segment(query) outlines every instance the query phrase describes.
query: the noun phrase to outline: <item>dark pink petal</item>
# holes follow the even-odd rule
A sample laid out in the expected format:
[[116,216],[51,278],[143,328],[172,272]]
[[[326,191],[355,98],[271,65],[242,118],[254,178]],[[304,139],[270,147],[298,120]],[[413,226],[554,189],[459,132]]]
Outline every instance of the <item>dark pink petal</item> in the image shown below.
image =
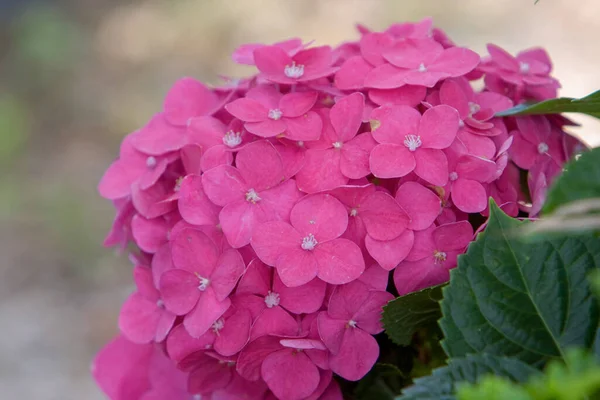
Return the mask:
[[[368,286],[372,290],[386,290],[388,282],[388,278],[389,274],[387,270],[378,265],[374,263],[369,267],[367,267],[362,275],[357,279]],[[407,234],[406,232],[411,232],[411,236],[413,231],[406,231],[401,237]]]
[[304,353],[293,349],[286,349],[270,353],[265,359],[261,368],[261,375],[273,393],[280,399],[293,400],[299,400],[307,397],[317,389],[320,379],[319,370]]
[[539,153],[537,147],[529,142],[530,141],[525,140],[519,131],[513,131],[513,144],[510,149],[509,152],[514,163],[521,168],[526,170],[531,169],[537,159]]
[[419,123],[421,116],[419,112],[412,107],[404,106],[383,106],[373,110],[370,116],[371,131],[374,139],[379,143],[390,143],[404,146],[405,135],[417,135]]
[[204,355],[194,363],[194,368],[190,373],[188,380],[188,393],[208,394],[209,395],[216,390],[224,388],[229,384],[232,378],[233,368],[226,362],[221,362],[218,360],[207,355]]
[[431,226],[424,230],[414,232],[414,241],[413,246],[410,252],[405,259],[408,261],[416,261],[433,255],[433,251],[437,249],[433,239],[433,232],[435,229],[435,225],[431,225]]
[[[319,385],[315,391],[308,397],[302,400],[323,400],[322,396],[331,385],[333,373],[329,370],[325,370],[319,369],[320,376]],[[314,364],[314,360],[311,358],[310,350],[306,353]],[[339,397],[339,400],[343,400],[342,397]]]
[[[299,244],[296,248],[287,250],[280,255],[275,265],[279,276],[283,283],[289,287],[297,287],[306,284],[315,278],[318,273],[319,266],[315,257],[315,251],[310,251],[302,249]],[[319,247],[323,245],[322,243]]]
[[365,225],[368,234],[374,239],[383,241],[387,240],[391,240],[397,237],[406,229],[409,222],[409,218],[405,211],[401,208],[393,197],[383,191],[378,191],[366,198],[360,207],[359,214]]
[[261,375],[261,365],[266,357],[273,352],[283,348],[279,342],[279,338],[271,336],[262,336],[257,339],[249,343],[242,351],[238,357],[236,367],[237,372],[246,379],[252,381],[256,381],[260,379]]
[[418,183],[414,182],[406,182],[398,188],[395,199],[398,203],[408,214],[410,221],[407,228],[414,230],[420,230],[425,229],[432,224],[441,212],[441,201],[437,194]]
[[202,177],[199,175],[188,175],[181,182],[179,193],[178,208],[181,215],[184,220],[191,224],[198,225],[216,225],[218,222],[219,207],[212,203],[205,194],[202,185]]
[[343,142],[347,142],[355,136],[362,123],[362,118],[365,100],[363,94],[357,92],[339,99],[329,112],[331,123],[338,136],[339,140]]
[[370,133],[364,133],[355,137],[348,142],[344,143],[341,149],[340,170],[345,176],[351,179],[359,179],[371,174],[369,160],[371,151],[377,144]]
[[166,199],[172,194],[172,186],[165,181],[159,181],[156,184],[145,190],[140,189],[138,182],[133,184],[131,190],[131,197],[133,205],[138,213],[146,218],[151,219],[164,215],[173,210],[176,206],[176,202],[172,201],[163,201]]
[[513,102],[509,98],[498,93],[492,92],[484,92],[476,94],[477,105],[478,103],[482,108],[487,109],[487,108],[492,109],[494,113],[500,112],[505,110],[513,106]]
[[441,265],[435,264],[433,257],[427,257],[418,261],[410,262],[405,261],[395,269],[393,277],[394,282],[400,296],[401,296],[449,281],[449,273],[448,269]]
[[328,46],[320,46],[306,49],[299,52],[293,57],[294,62],[300,65],[304,65],[304,74],[297,80],[304,81],[312,80],[328,76],[336,72],[339,68],[330,67],[333,61],[332,52],[331,48]]
[[295,180],[289,179],[271,189],[260,192],[261,201],[256,204],[263,210],[263,214],[270,220],[289,220],[291,210],[301,197],[304,194],[297,189]]
[[313,91],[308,92],[300,92],[290,93],[283,96],[279,104],[279,109],[283,114],[284,117],[299,117],[308,112],[313,107],[316,102],[318,97],[318,93]]
[[159,301],[160,295],[157,289],[154,285],[152,275],[150,268],[143,266],[136,266],[133,271],[133,278],[139,293],[144,297],[155,302]]
[[314,194],[316,195],[306,196],[295,205],[290,214],[290,221],[292,225],[303,237],[313,233],[318,243],[328,241],[339,237],[346,229],[348,221],[348,214],[345,208],[339,200],[332,196],[327,194]]
[[188,140],[185,128],[173,126],[167,122],[164,114],[160,113],[152,117],[148,124],[138,131],[131,135],[131,142],[136,149],[144,153],[152,155],[159,155],[178,150],[187,144]]
[[130,194],[132,183],[136,181],[140,178],[142,172],[138,169],[132,168],[122,160],[117,160],[112,163],[104,174],[98,186],[98,190],[101,196],[107,199],[115,199],[124,197]]
[[239,248],[249,244],[253,232],[259,224],[275,218],[268,218],[259,205],[243,200],[239,201],[230,203],[223,208],[219,215],[219,221],[224,234],[229,244],[235,248]]
[[461,221],[455,223],[447,224],[437,227],[433,232],[433,239],[438,250],[462,250],[473,240],[473,229],[471,225],[468,221]]
[[440,105],[429,109],[424,113],[420,121],[418,131],[418,135],[421,139],[423,148],[443,149],[449,147],[455,139],[459,126],[459,116],[457,111],[452,107],[445,105]]
[[219,255],[216,247],[213,241],[204,233],[196,229],[186,228],[177,234],[171,241],[171,248],[173,263],[177,268],[183,269],[192,273],[197,273],[206,278],[210,277],[217,262]]
[[246,93],[246,97],[251,99],[256,100],[265,106],[268,110],[275,109],[279,108],[280,101],[283,96],[277,88],[273,85],[261,84],[251,89]]
[[284,179],[283,166],[280,155],[273,145],[266,141],[262,140],[249,144],[239,151],[236,158],[236,165],[238,170],[244,179],[248,188],[252,188],[257,191],[268,189],[276,185]]
[[479,213],[486,209],[488,200],[486,189],[479,182],[472,180],[459,178],[452,184],[451,195],[454,205],[463,212],[472,213]]
[[358,328],[350,328],[345,331],[339,353],[330,355],[330,368],[338,375],[345,379],[352,381],[356,381],[362,378],[374,365],[379,355],[379,347],[376,340],[369,334]]
[[431,71],[442,72],[448,74],[448,76],[457,77],[464,75],[473,70],[480,63],[480,56],[476,53],[468,49],[459,47],[453,47],[447,49],[436,59],[434,63],[428,67]]
[[277,136],[283,134],[287,128],[286,119],[282,119],[276,120],[268,119],[261,122],[250,122],[245,124],[244,126],[248,132],[252,133],[255,135],[265,138],[269,138]]
[[395,268],[400,262],[404,260],[411,250],[414,242],[414,234],[412,230],[406,230],[396,238],[388,241],[378,241],[368,236],[365,239],[365,245],[369,253],[377,262],[382,268],[389,271]]
[[198,337],[205,333],[212,325],[216,321],[227,311],[231,304],[231,300],[228,298],[222,301],[218,300],[214,291],[210,287],[202,293],[195,308],[185,316],[183,324],[192,337]]
[[[206,116],[192,118],[188,123],[188,131],[190,138],[190,142],[195,144],[206,150],[217,145],[223,144],[223,138],[227,130],[227,126],[217,118]],[[186,149],[194,145],[187,145],[182,150]]]
[[404,105],[414,107],[421,103],[424,100],[427,90],[424,86],[407,85],[394,89],[372,89],[368,91],[368,96],[371,101],[380,106],[389,105]]
[[[394,178],[404,176],[413,171],[417,165],[415,158],[416,152],[410,152],[408,148],[402,144],[401,145],[393,144],[381,144],[374,147],[369,157],[370,168],[374,176],[381,178]],[[421,149],[421,151],[429,149]]]
[[365,284],[359,281],[354,281],[344,285],[336,286],[334,289],[328,304],[328,315],[333,318],[345,321],[347,322],[351,320],[360,308],[364,301],[366,301],[369,295],[369,287]]
[[312,141],[320,139],[323,123],[317,112],[310,111],[301,116],[293,118],[285,118],[286,129],[284,135],[285,138],[298,141]]
[[205,172],[202,177],[202,183],[204,191],[208,198],[216,205],[223,206],[228,204],[234,201],[244,199],[248,187],[240,171],[232,166],[222,165]]
[[519,64],[515,57],[511,55],[507,52],[498,46],[491,44],[487,44],[487,49],[494,63],[503,69],[510,71],[519,71]]
[[303,238],[290,224],[282,221],[272,221],[260,225],[256,230],[251,240],[251,244],[257,255],[260,259],[268,265],[272,266],[276,264],[278,259],[283,253],[294,250],[299,249]]
[[204,152],[200,161],[200,169],[204,172],[221,165],[225,165],[230,166],[233,162],[233,153],[229,149],[229,148],[223,145],[218,145],[210,148]]
[[185,315],[193,309],[201,295],[203,294],[198,287],[200,284],[198,277],[189,272],[178,269],[172,269],[162,274],[159,287],[162,298],[167,309],[177,315]]
[[249,263],[247,268],[240,280],[236,292],[237,294],[241,294],[245,293],[261,295],[262,296],[266,296],[271,288],[271,277],[274,270],[270,267],[266,266],[263,262],[258,259],[254,259]]
[[219,258],[216,266],[210,278],[210,287],[212,287],[218,301],[223,301],[233,290],[239,279],[244,272],[245,268],[244,262],[239,252],[233,249],[228,249],[223,252]]
[[250,312],[254,321],[261,314],[266,307],[266,304],[264,300],[264,295],[259,296],[251,294],[237,294],[232,297],[232,304],[239,308],[244,308],[250,311]]
[[[156,335],[157,328],[162,312],[158,307],[156,301],[150,300],[136,292],[129,296],[123,305],[119,317],[119,328],[126,338],[135,343],[148,343],[152,341]],[[175,319],[175,315],[171,313],[172,319],[172,323]]]
[[323,303],[326,291],[326,283],[316,278],[304,285],[297,287],[286,287],[276,273],[273,280],[273,292],[279,294],[280,306],[295,314],[309,314],[318,311],[321,307]]
[[458,141],[464,145],[467,149],[469,153],[476,156],[483,157],[490,159],[493,159],[496,153],[496,148],[493,140],[488,137],[473,134],[468,131],[464,129],[460,129],[457,135]]
[[174,84],[167,94],[164,103],[164,113],[167,120],[174,125],[186,125],[189,119],[196,116],[212,114],[218,101],[216,95],[199,81],[191,78],[182,78]]
[[323,394],[319,398],[319,400],[343,400],[343,397],[341,389],[339,385],[336,381],[332,379],[329,385]]
[[414,152],[414,157],[416,161],[416,165],[414,170],[417,175],[429,183],[438,186],[444,186],[448,181],[448,162],[446,156],[442,150],[434,149],[421,148]]
[[380,65],[386,62],[382,55],[383,52],[391,48],[397,40],[393,36],[387,32],[374,32],[366,34],[362,37],[359,43],[361,55],[371,64],[374,65]]
[[418,68],[421,63],[428,65],[443,53],[444,49],[440,44],[428,38],[426,39],[412,39],[397,41],[394,46],[383,52],[383,55],[386,60],[396,66],[401,68],[414,69]]
[[364,260],[360,248],[353,242],[346,239],[336,239],[323,243],[321,243],[313,250],[315,259],[318,265],[318,277],[328,283],[336,285],[347,283],[356,279],[361,275],[365,268]]
[[265,308],[253,324],[250,334],[250,340],[253,341],[261,336],[268,335],[290,337],[297,336],[298,332],[298,324],[294,317],[282,308],[277,306],[270,308]]
[[242,350],[249,340],[252,321],[252,316],[249,310],[242,308],[238,308],[234,314],[225,320],[225,325],[219,332],[215,340],[214,347],[215,351],[224,356],[232,356]]
[[267,120],[269,111],[263,104],[256,100],[249,98],[240,98],[226,105],[225,108],[231,115],[245,122],[259,122]]
[[327,149],[323,150],[311,149],[306,152],[304,167],[296,174],[296,181],[299,189],[307,193],[313,193],[331,189],[346,184],[349,179],[340,172],[340,163],[341,155],[339,151],[335,149]]
[[463,155],[458,160],[455,171],[457,174],[459,179],[466,179],[475,180],[482,183],[486,183],[493,179],[497,170],[496,163],[488,159],[470,155]]
[[441,103],[448,105],[457,110],[461,119],[466,118],[470,113],[469,100],[460,83],[459,84],[456,80],[448,79],[441,86],[439,94]]
[[342,90],[362,89],[364,86],[365,77],[374,67],[366,61],[360,56],[354,56],[345,61],[336,74],[334,80],[336,87]]
[[384,329],[381,319],[382,319],[383,307],[390,301],[395,298],[392,294],[385,291],[370,291],[366,300],[362,303],[358,312],[354,315],[353,320],[357,323],[357,327],[373,335],[381,333]]
[[383,89],[395,89],[406,85],[405,78],[409,71],[407,70],[398,68],[390,64],[382,64],[369,71],[365,77],[364,86],[368,88]]
[[135,215],[132,219],[131,225],[132,233],[137,245],[143,250],[150,253],[155,253],[167,240],[168,223],[162,218],[146,219],[139,215]]
[[303,148],[297,144],[292,142],[286,143],[276,143],[275,146],[279,153],[282,159],[284,170],[285,179],[289,179],[294,176],[303,167],[305,160],[305,152]]
[[203,154],[203,148],[196,144],[190,144],[183,147],[180,152],[181,161],[187,174],[200,174],[202,171],[201,165],[201,161]]
[[166,351],[169,358],[178,364],[190,355],[199,351],[211,349],[214,341],[215,337],[212,331],[198,338],[192,338],[186,330],[184,326],[180,324],[171,331],[166,342]]
[[294,83],[293,79],[288,78],[284,75],[285,65],[292,65],[292,58],[283,50],[275,46],[265,46],[254,50],[254,56],[255,64],[259,71],[268,79],[280,83]]

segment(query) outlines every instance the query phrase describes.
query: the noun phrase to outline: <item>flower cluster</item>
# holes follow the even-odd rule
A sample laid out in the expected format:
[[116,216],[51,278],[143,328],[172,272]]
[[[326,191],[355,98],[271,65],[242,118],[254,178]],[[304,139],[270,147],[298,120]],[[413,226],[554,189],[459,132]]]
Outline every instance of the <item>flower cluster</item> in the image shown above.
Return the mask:
[[[514,57],[496,46],[488,45],[488,59],[456,45],[427,19],[418,23],[397,24],[380,33],[360,28],[361,39],[332,48],[327,46],[312,47],[296,38],[271,45],[248,44],[234,51],[234,61],[255,66],[258,74],[211,89],[190,77],[179,80],[167,94],[162,111],[123,140],[119,158],[108,168],[98,188],[102,196],[113,201],[118,213],[105,245],[137,246],[131,256],[137,290],[125,301],[118,321],[122,335],[103,349],[94,362],[94,377],[111,399],[342,399],[334,374],[350,381],[360,380],[372,367],[380,354],[375,335],[383,331],[380,321],[382,306],[395,297],[444,282],[475,234],[469,215],[486,213],[490,195],[511,216],[538,214],[549,183],[581,144],[561,131],[569,120],[543,117],[497,118],[496,113],[523,101],[553,98],[559,85],[550,75],[551,64],[543,49],[527,50]],[[528,191],[520,183],[527,176]],[[394,285],[387,286],[392,271]]]

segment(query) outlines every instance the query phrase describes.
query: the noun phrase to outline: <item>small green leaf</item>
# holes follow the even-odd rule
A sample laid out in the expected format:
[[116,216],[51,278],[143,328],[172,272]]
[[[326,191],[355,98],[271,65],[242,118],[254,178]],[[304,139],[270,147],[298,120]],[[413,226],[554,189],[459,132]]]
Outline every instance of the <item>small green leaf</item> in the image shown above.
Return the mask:
[[[365,377],[360,380],[354,391],[354,398],[358,400],[368,400],[372,399],[393,400],[398,393],[399,395],[399,390],[396,391],[393,387],[397,385],[397,382],[403,380],[405,377],[401,370],[396,366],[391,364],[377,363]],[[394,382],[395,384],[390,384],[390,381]]]
[[600,198],[600,148],[596,148],[582,154],[575,160],[573,160],[566,165],[564,173],[558,177],[548,192],[547,200],[543,208],[543,213],[550,213],[554,211],[559,207],[573,201],[594,198]]
[[474,383],[481,377],[488,374],[504,377],[512,381],[523,382],[540,372],[515,358],[499,357],[487,354],[469,355],[463,358],[457,358],[450,361],[448,366],[436,369],[430,376],[416,379],[413,386],[406,388],[397,400],[451,400],[455,398],[454,394],[459,383],[467,382]]
[[410,345],[413,334],[420,328],[436,322],[441,316],[439,301],[442,297],[441,286],[436,286],[421,291],[412,293],[398,298],[389,302],[384,308],[383,317],[383,322],[386,333],[392,341],[401,346],[405,346]]
[[600,118],[600,91],[596,91],[582,98],[557,98],[533,104],[521,104],[509,109],[496,113],[496,116],[500,117],[524,115],[558,114],[568,112],[584,113],[595,117]]
[[504,214],[492,201],[490,205],[490,217],[486,228],[469,247],[467,253],[459,257],[458,267],[452,271],[449,285],[443,289],[442,311],[444,315],[440,322],[445,338],[442,345],[449,357],[461,357],[467,354],[489,353],[500,356],[513,356],[532,365],[542,365],[552,358],[564,359],[564,348],[575,346],[589,348],[593,345],[600,318],[599,306],[591,292],[587,278],[589,272],[600,267],[600,247],[594,235],[562,236],[539,240],[533,245],[519,233],[529,222],[521,222]]

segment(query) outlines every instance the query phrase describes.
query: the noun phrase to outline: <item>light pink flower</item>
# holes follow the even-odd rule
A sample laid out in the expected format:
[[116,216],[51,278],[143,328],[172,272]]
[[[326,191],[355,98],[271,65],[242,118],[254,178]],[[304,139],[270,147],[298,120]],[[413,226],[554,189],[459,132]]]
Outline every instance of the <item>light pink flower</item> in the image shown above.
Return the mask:
[[219,221],[224,234],[231,246],[238,248],[248,244],[253,233],[258,225],[268,221],[283,220],[288,220],[290,211],[301,195],[297,188],[294,180],[284,180],[284,172],[281,157],[273,145],[266,141],[257,141],[246,146],[238,152],[236,159],[236,167],[222,165],[205,172],[202,178],[202,183],[206,196],[215,204],[223,207],[219,214]]
[[318,114],[311,110],[317,100],[318,92],[296,92],[283,95],[273,86],[261,85],[249,90],[245,98],[238,99],[225,106],[226,110],[235,117],[245,122],[244,126],[247,131],[259,136],[267,138],[282,135],[287,138],[295,140],[317,140],[321,135],[322,123]]
[[370,155],[370,169],[376,177],[385,178],[402,177],[413,171],[421,178],[434,185],[441,186],[445,185],[448,179],[448,165],[446,157],[442,150],[448,147],[454,141],[459,125],[459,118],[457,110],[445,105],[429,108],[422,116],[415,109],[405,106],[385,106],[375,109],[371,115],[371,122],[373,137],[380,144],[374,147]]
[[393,299],[393,295],[384,291],[371,291],[365,284],[355,281],[348,284],[336,287],[330,299],[327,311],[319,313],[318,320],[318,330],[321,338],[330,352],[329,363],[330,367],[335,373],[348,380],[355,381],[361,379],[374,365],[379,355],[379,347],[375,339],[371,336],[383,331],[381,320],[382,307],[389,301]]
[[317,276],[326,282],[334,284],[343,284],[358,278],[365,269],[364,261],[359,247],[352,241],[340,238],[348,226],[348,215],[344,206],[330,194],[316,194],[300,200],[291,211],[290,222],[276,221],[264,223],[254,233],[251,243],[258,256],[263,262],[276,268],[282,281],[286,286],[295,287],[308,283]]
[[364,96],[358,92],[338,100],[331,110],[324,109],[320,110],[324,124],[323,134],[318,143],[306,143],[309,148],[306,152],[304,167],[296,174],[297,183],[300,190],[310,193],[331,189],[346,184],[349,179],[356,179],[365,177],[370,173],[368,162],[369,153],[376,143],[370,133],[365,133],[357,135],[362,123],[364,104]]
[[314,47],[302,50],[293,55],[289,54],[279,46],[265,46],[255,49],[253,53],[255,65],[261,73],[261,76],[270,81],[285,84],[294,84],[314,80],[331,75],[338,69],[331,66],[333,62],[332,51],[329,46]]
[[394,282],[399,294],[403,295],[445,282],[449,279],[449,270],[456,266],[457,256],[462,253],[473,238],[473,228],[467,220],[443,225],[438,227],[432,226],[426,230],[415,232],[415,240],[413,248],[405,260],[398,265],[394,272]]
[[185,315],[183,323],[190,334],[197,337],[205,333],[229,308],[231,301],[228,297],[244,271],[245,267],[242,257],[236,250],[230,249],[220,253],[211,239],[205,234],[198,230],[188,228],[183,230],[172,239],[172,255],[175,268],[164,272],[160,279],[160,290],[166,309],[178,315]]

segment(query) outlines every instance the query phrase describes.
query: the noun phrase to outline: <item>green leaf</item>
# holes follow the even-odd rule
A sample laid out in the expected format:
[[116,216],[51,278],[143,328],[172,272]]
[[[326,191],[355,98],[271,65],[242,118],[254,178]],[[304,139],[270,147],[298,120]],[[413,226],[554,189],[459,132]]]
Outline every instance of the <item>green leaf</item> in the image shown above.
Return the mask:
[[600,118],[600,91],[596,91],[582,98],[557,98],[533,104],[521,104],[495,114],[499,117],[526,115],[555,114],[569,112],[584,113],[595,117]]
[[444,298],[441,303],[443,316],[440,322],[445,338],[441,344],[449,357],[461,357],[471,353],[489,353],[494,355],[515,357],[532,365],[542,365],[552,358],[564,358],[564,348],[575,346],[588,348],[593,345],[600,317],[599,306],[591,292],[587,278],[588,273],[600,266],[600,247],[594,235],[565,236],[543,239],[532,244],[519,232],[530,222],[522,222],[505,215],[491,200],[490,205],[490,217],[486,228],[469,247],[467,253],[459,257],[458,267],[452,271],[449,285],[443,289]]
[[548,193],[546,202],[543,208],[543,213],[550,213],[556,210],[557,208],[573,201],[594,198],[600,198],[600,148],[596,148],[582,154],[575,160],[573,160],[566,165],[564,173],[558,177],[550,189]]
[[441,316],[439,301],[442,297],[442,293],[441,286],[436,286],[421,291],[412,293],[395,299],[391,301],[384,307],[383,318],[383,323],[386,333],[392,341],[401,346],[409,346],[414,333],[420,328],[436,322]]
[[360,400],[380,399],[381,400],[393,400],[400,390],[395,388],[397,382],[403,380],[405,377],[401,370],[395,365],[382,363],[377,363],[365,377],[360,380],[353,393],[355,399]]
[[475,383],[483,376],[489,374],[505,377],[512,381],[521,382],[526,381],[529,377],[540,373],[536,369],[515,358],[499,357],[487,354],[469,355],[463,358],[452,359],[448,366],[437,369],[428,377],[416,379],[413,386],[406,388],[397,400],[450,400],[455,398],[454,394],[459,383],[466,382]]

